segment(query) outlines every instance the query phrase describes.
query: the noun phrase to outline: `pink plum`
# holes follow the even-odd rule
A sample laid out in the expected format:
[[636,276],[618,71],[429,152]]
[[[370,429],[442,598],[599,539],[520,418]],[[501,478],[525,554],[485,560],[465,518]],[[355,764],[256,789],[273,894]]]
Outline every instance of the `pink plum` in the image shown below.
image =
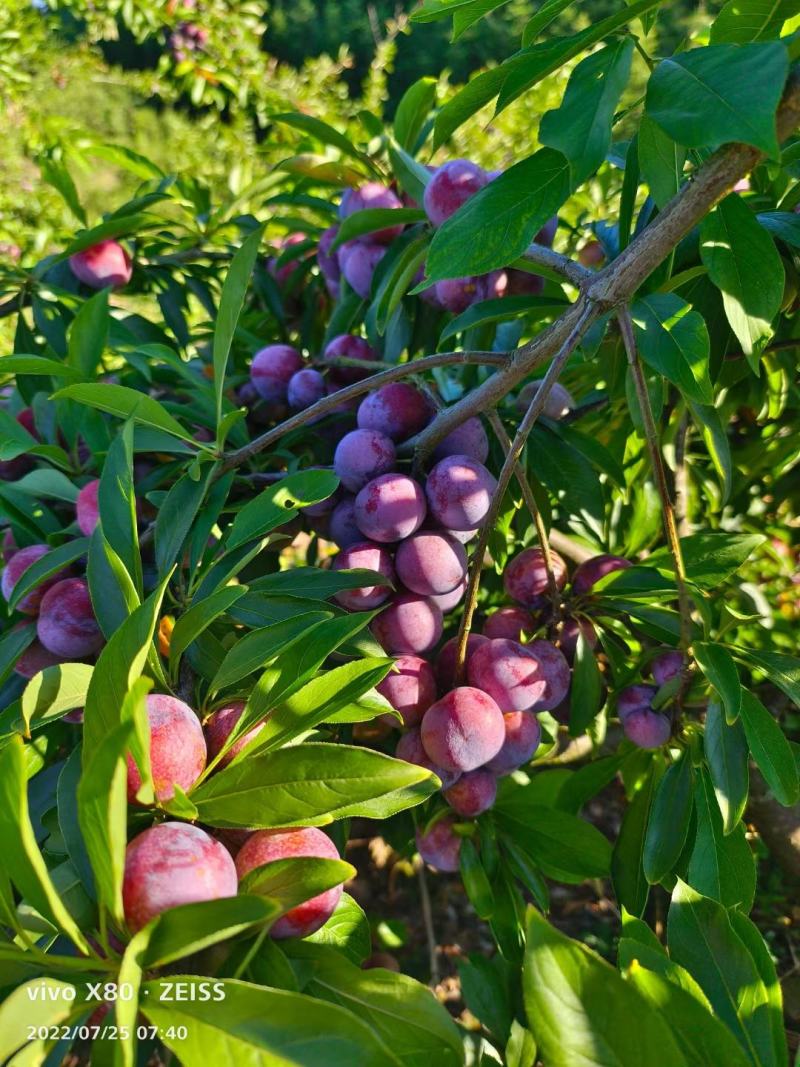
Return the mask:
[[373,621],[370,626],[373,636],[389,654],[419,654],[430,650],[440,639],[443,627],[442,613],[438,606],[428,598],[410,594],[399,594]]
[[250,369],[251,380],[258,393],[263,399],[273,403],[286,402],[288,385],[293,375],[303,367],[303,360],[299,351],[291,346],[284,344],[273,344],[260,349],[253,358]]
[[[216,757],[239,721],[246,705],[245,700],[235,700],[215,710],[205,724],[204,730],[209,761]],[[228,765],[263,729],[263,723],[257,723],[236,740],[225,753],[216,766],[219,770]]]
[[[396,658],[393,671],[376,686],[377,692],[383,696],[402,717],[404,726],[408,728],[418,725],[424,713],[435,700],[437,693],[436,681],[433,668],[429,662],[415,655],[403,655]],[[395,719],[387,719],[391,725],[396,725]]]
[[352,245],[345,256],[339,256],[343,275],[353,290],[364,300],[369,299],[374,275],[377,267],[387,250],[383,244],[365,242]]
[[433,772],[440,780],[442,789],[448,788],[458,780],[461,772],[448,770],[438,766],[430,759],[423,745],[419,728],[412,728],[403,734],[398,741],[395,753],[396,758]]
[[303,410],[323,399],[327,393],[326,383],[321,373],[312,368],[303,368],[292,375],[287,386],[287,399],[290,407],[296,410]]
[[431,223],[437,228],[450,217],[468,200],[488,184],[488,176],[480,166],[466,159],[455,159],[438,168],[432,176],[425,189],[423,200],[424,209]]
[[[150,757],[155,796],[158,801],[167,801],[173,797],[177,785],[186,793],[194,784],[206,766],[207,752],[205,736],[198,717],[189,706],[177,698],[163,694],[149,694],[146,698],[146,708],[150,737]],[[141,783],[141,775],[130,753],[127,758],[128,772],[128,801],[134,802]]]
[[531,634],[536,628],[536,621],[530,612],[520,607],[505,607],[497,610],[488,617],[483,628],[483,635],[490,639],[504,638],[520,643],[523,634]]
[[[556,381],[549,393],[542,412],[547,417],[554,420],[562,419],[575,405],[573,397],[565,387]],[[519,393],[516,404],[517,409],[520,414],[525,414],[538,393],[543,381],[541,379],[527,383]]]
[[[34,544],[14,552],[3,570],[0,582],[0,589],[5,600],[9,601],[17,584],[26,570],[49,553],[50,548],[43,544]],[[41,582],[22,598],[15,609],[21,613],[31,615],[37,614],[45,594],[62,577],[64,572],[60,572]]]
[[[378,360],[379,356],[367,341],[362,337],[351,334],[342,334],[332,339],[326,347],[322,357],[325,362],[331,362],[340,359],[357,360],[367,362],[373,362]],[[331,380],[340,385],[352,384],[362,380],[369,375],[370,371],[348,366],[334,366],[331,371]]]
[[354,513],[357,525],[366,538],[383,543],[399,541],[416,532],[423,523],[426,513],[425,495],[417,482],[408,476],[396,473],[388,473],[371,480],[356,496]]
[[489,456],[489,444],[487,435],[481,420],[477,417],[471,417],[446,436],[436,447],[433,454],[433,458],[438,461],[454,455],[465,455],[478,462],[484,464]]
[[418,851],[424,862],[436,870],[451,873],[459,871],[461,839],[452,829],[456,819],[450,816],[439,819],[426,833],[419,829],[416,832],[416,843]]
[[377,430],[392,438],[396,442],[403,441],[415,435],[427,426],[435,414],[434,405],[424,393],[410,384],[402,382],[394,382],[383,386],[366,397],[359,406],[357,416],[358,428]]
[[451,592],[463,582],[467,568],[467,558],[465,549],[460,543],[442,533],[421,531],[401,542],[396,551],[395,565],[398,577],[407,589],[424,596],[440,595]]
[[474,770],[491,760],[501,749],[505,736],[503,714],[491,696],[479,689],[468,686],[462,686],[452,690],[430,707],[423,717],[421,728],[422,743],[428,756],[438,765],[449,770],[464,772]]
[[[505,591],[514,600],[526,607],[535,609],[541,607],[548,592],[548,581],[543,554],[540,548],[527,548],[507,564],[503,577]],[[551,551],[552,566],[557,588],[563,590],[567,579],[567,565],[561,556]]]
[[37,635],[42,644],[49,651],[68,661],[95,655],[103,647],[105,640],[96,620],[87,584],[83,579],[69,578],[57,582],[49,588],[42,599],[37,624]]
[[[332,566],[333,571],[360,569],[364,569],[376,572],[394,583],[395,571],[390,553],[380,545],[362,541],[341,550],[334,559]],[[392,594],[392,587],[384,585],[368,585],[363,587],[342,590],[334,595],[337,602],[347,609],[353,611],[367,611],[382,605]]]
[[529,762],[539,745],[541,738],[541,727],[535,715],[528,711],[518,711],[504,713],[505,739],[501,748],[495,757],[487,763],[486,769],[500,776],[508,774]]
[[[458,642],[458,637],[448,639],[439,651],[436,661],[436,673],[441,688],[446,689],[453,687],[455,679],[455,667]],[[480,634],[470,633],[467,638],[466,655],[466,661],[467,667],[471,657],[477,649],[486,642],[487,638]]]
[[334,456],[334,470],[344,487],[357,494],[369,482],[380,475],[389,473],[395,465],[396,453],[394,442],[384,434],[377,430],[357,429],[345,435],[337,445]]
[[[348,195],[343,199],[340,208],[340,218],[344,219],[359,211],[379,209],[395,210],[404,206],[393,191],[387,187],[377,182],[369,182],[356,189],[350,190]],[[403,232],[403,224],[395,225],[368,234],[369,240],[382,244],[389,244]]]
[[453,810],[459,815],[466,818],[475,818],[493,806],[497,793],[496,776],[486,769],[477,769],[462,775],[455,784],[444,791],[444,798]]
[[69,257],[69,265],[72,272],[78,280],[95,289],[102,289],[108,287],[119,288],[124,286],[130,281],[132,274],[132,266],[131,259],[124,247],[114,240],[104,240]]
[[426,483],[426,493],[431,514],[445,529],[468,531],[480,527],[487,515],[497,483],[488,470],[480,463],[466,455],[453,455],[439,461],[429,473]]
[[76,515],[78,526],[84,536],[90,537],[99,522],[98,493],[100,485],[100,479],[94,479],[82,487],[78,494],[76,502]]
[[572,590],[575,595],[583,595],[588,593],[599,580],[607,575],[616,571],[629,568],[632,564],[626,559],[611,555],[599,555],[583,562],[575,570],[572,580]]

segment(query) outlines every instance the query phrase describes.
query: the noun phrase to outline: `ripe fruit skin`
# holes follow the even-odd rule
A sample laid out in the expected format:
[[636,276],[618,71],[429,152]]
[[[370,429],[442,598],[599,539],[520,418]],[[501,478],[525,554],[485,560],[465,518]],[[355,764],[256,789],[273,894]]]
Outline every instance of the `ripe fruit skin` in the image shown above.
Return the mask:
[[541,726],[535,715],[528,711],[504,713],[505,739],[500,750],[494,758],[487,763],[486,769],[499,776],[508,774],[529,762],[539,745],[541,738]]
[[435,284],[435,296],[441,306],[452,313],[459,314],[465,311],[473,304],[485,299],[485,290],[481,278],[476,276],[467,276],[459,278],[442,280]]
[[355,497],[344,497],[334,508],[330,515],[328,532],[331,540],[342,549],[354,544],[363,541],[364,535],[358,527],[355,518]]
[[429,708],[422,720],[421,737],[426,753],[437,764],[445,769],[463,772],[474,770],[488,762],[499,752],[505,738],[505,726],[501,710],[491,696],[481,690],[466,685],[451,691]]
[[100,479],[94,479],[82,487],[78,494],[76,502],[76,519],[82,534],[87,537],[91,536],[99,521],[98,494],[100,483]]
[[463,582],[467,569],[467,556],[463,545],[444,534],[426,531],[421,531],[401,542],[396,552],[395,565],[398,577],[406,588],[423,596],[442,595],[453,591]]
[[577,648],[579,634],[582,634],[590,648],[595,648],[598,640],[597,631],[589,619],[583,618],[579,620],[573,617],[565,617],[559,636],[559,648],[570,663],[573,661]]
[[[526,607],[534,609],[541,607],[548,590],[548,583],[543,554],[540,548],[529,548],[520,553],[507,565],[503,576],[504,588],[509,597]],[[558,590],[564,589],[567,578],[567,565],[561,556],[551,550],[551,556],[554,576]]]
[[650,685],[634,685],[621,690],[617,698],[617,713],[623,724],[627,717],[636,712],[646,710],[651,710],[651,703],[657,692],[657,687]]
[[[356,212],[369,209],[395,209],[402,208],[403,204],[391,189],[377,182],[369,182],[356,189],[350,190],[348,195],[342,199],[339,213],[341,219],[345,219]],[[388,244],[403,232],[403,224],[391,226],[375,232],[371,232],[368,236],[370,240],[382,244]]]
[[496,487],[496,480],[482,464],[466,455],[455,455],[443,459],[433,467],[426,481],[426,493],[431,514],[444,528],[452,530],[469,531],[481,526],[489,510],[493,493]]
[[[376,686],[377,692],[383,696],[402,717],[404,727],[409,728],[418,725],[429,706],[435,701],[437,694],[436,680],[433,668],[429,662],[417,656],[411,655],[401,655],[395,661],[394,670]],[[394,719],[386,718],[390,725],[397,725]]]
[[352,492],[357,493],[370,481],[379,476],[390,472],[395,465],[396,451],[393,440],[377,430],[357,429],[345,435],[337,445],[334,456],[334,470],[344,487]]
[[[237,854],[235,864],[240,881],[252,870],[265,864],[286,858],[315,857],[339,860],[340,856],[332,841],[319,829],[311,827],[296,829],[259,830],[250,836]],[[342,895],[342,886],[336,886],[292,908],[271,927],[270,934],[273,939],[283,939],[291,937],[305,937],[322,927],[334,911]]]
[[651,664],[651,672],[654,680],[659,687],[676,677],[680,674],[683,668],[683,658],[682,653],[676,650],[671,650],[663,653],[654,659]]
[[[172,799],[176,784],[185,792],[191,788],[206,766],[207,752],[205,737],[199,719],[190,707],[176,698],[165,694],[149,694],[146,698],[146,709],[149,727],[151,767],[156,798],[160,801]],[[141,783],[141,775],[130,753],[127,758],[128,772],[128,801],[134,802]]]
[[468,818],[475,818],[493,806],[497,793],[497,784],[495,776],[487,769],[478,769],[462,775],[456,783],[444,792],[444,796],[449,805],[458,815]]
[[503,711],[522,711],[534,708],[538,710],[556,706],[563,698],[569,685],[569,668],[554,646],[550,646],[564,664],[564,670],[552,665],[535,651],[537,645],[540,650],[549,643],[540,640],[524,646],[507,639],[493,639],[482,645],[469,659],[468,677],[471,684],[489,694]]
[[[332,569],[336,571],[341,570],[364,569],[374,571],[394,582],[395,572],[390,553],[380,545],[363,541],[340,551],[334,559]],[[358,588],[342,590],[335,595],[336,601],[347,609],[353,611],[370,610],[383,604],[392,594],[391,586],[372,585]]]
[[336,253],[331,254],[331,247],[337,236],[339,227],[335,225],[328,228],[320,235],[317,254],[317,260],[319,268],[330,294],[334,299],[338,298],[339,290],[339,283],[341,276],[341,270]]
[[435,413],[434,406],[427,396],[413,386],[403,382],[394,382],[383,386],[366,397],[359,406],[357,416],[358,428],[376,430],[390,437],[394,442],[401,442],[421,431],[431,420]]
[[454,873],[459,870],[459,862],[461,843],[461,838],[452,830],[456,818],[448,816],[438,820],[431,829],[424,833],[419,828],[416,832],[416,843],[418,851],[424,862],[439,871]]
[[402,735],[397,744],[395,754],[396,758],[432,771],[441,780],[441,789],[447,789],[455,783],[460,776],[460,772],[447,770],[434,763],[428,755],[422,743],[420,729],[412,728]]
[[432,648],[440,639],[443,627],[442,612],[431,599],[411,594],[399,594],[370,625],[373,636],[389,654],[421,654]]
[[130,281],[132,273],[131,259],[126,250],[115,240],[104,240],[69,257],[69,266],[77,279],[92,288],[100,290],[107,287],[120,288]]
[[[244,700],[237,700],[217,709],[208,719],[204,729],[207,747],[208,760],[211,761],[221,749],[241,717],[246,704]],[[217,764],[217,769],[221,769],[229,764],[239,752],[245,748],[253,738],[257,736],[263,728],[263,723],[258,723],[234,742]]]
[[483,628],[483,635],[490,639],[504,638],[520,643],[523,633],[530,634],[536,629],[536,623],[531,613],[520,607],[504,607],[496,611],[487,618]]
[[465,455],[484,465],[489,455],[489,443],[487,435],[482,423],[478,417],[471,417],[446,436],[437,446],[433,454],[434,459],[438,461],[453,455]]
[[438,168],[431,178],[426,187],[423,199],[423,207],[431,223],[438,227],[458,210],[464,203],[488,184],[488,176],[480,166],[466,159],[454,159]]
[[668,742],[671,732],[671,724],[667,716],[651,710],[636,710],[626,716],[622,724],[625,735],[638,747],[646,749],[657,749]]
[[[440,687],[445,690],[453,687],[458,639],[455,637],[448,640],[441,648],[436,658],[436,672]],[[480,646],[486,643],[487,638],[482,635],[472,632],[468,635],[466,650],[466,661],[467,667],[471,657]]]
[[93,655],[100,651],[104,643],[104,638],[95,618],[87,584],[80,578],[60,580],[49,588],[42,599],[37,624],[37,636],[47,650],[67,660],[72,660]]
[[235,896],[239,886],[234,862],[224,845],[196,826],[177,822],[166,822],[154,826],[137,835],[127,846],[122,892],[125,918],[129,928],[134,934],[157,915],[174,906]]
[[583,595],[589,592],[600,579],[613,572],[631,567],[631,562],[623,558],[611,555],[599,555],[580,564],[575,570],[572,581],[573,592],[577,595]]
[[[47,545],[35,544],[14,552],[3,570],[0,585],[4,599],[9,601],[18,582],[28,568],[46,555],[50,550]],[[58,574],[43,581],[22,598],[16,608],[19,612],[29,615],[36,615],[46,592],[60,579]]]
[[[547,417],[554,420],[562,419],[575,405],[574,399],[567,389],[559,383],[555,383],[548,396],[542,412]],[[539,379],[528,383],[522,388],[517,399],[517,409],[520,414],[526,413],[531,403],[538,392],[543,380]]]
[[430,599],[439,607],[443,614],[445,614],[457,606],[463,599],[466,592],[468,581],[466,577],[456,586],[454,590],[444,594],[432,595]]
[[354,513],[356,522],[364,537],[382,543],[390,543],[404,539],[417,531],[424,520],[427,510],[423,491],[417,482],[404,474],[388,473],[371,480],[356,496]]
[[[342,334],[334,338],[326,347],[323,354],[323,360],[327,362],[342,358],[371,362],[379,360],[379,356],[366,340],[356,335],[348,334]],[[338,385],[352,384],[362,380],[370,374],[369,370],[362,370],[357,367],[337,367],[331,369],[331,380]]]
[[260,349],[253,358],[250,369],[251,380],[262,399],[275,403],[287,402],[288,384],[293,375],[303,367],[302,355],[294,348],[284,344],[273,344]]
[[566,697],[570,689],[571,674],[568,662],[562,652],[550,641],[539,639],[531,642],[525,647],[536,655],[542,663],[543,671],[546,681],[546,688],[545,695],[534,704],[531,710],[536,711],[551,710],[557,707]]
[[313,405],[325,397],[327,392],[326,382],[321,373],[312,368],[303,368],[292,375],[287,386],[287,399],[290,406],[296,410],[303,410]]
[[54,666],[62,662],[60,657],[47,650],[38,640],[34,640],[18,658],[13,668],[15,672],[23,678],[30,679],[36,674],[49,667]]
[[364,300],[369,298],[372,286],[373,277],[378,264],[385,254],[387,249],[381,244],[370,242],[351,242],[347,245],[340,248],[340,263],[344,277],[353,290]]

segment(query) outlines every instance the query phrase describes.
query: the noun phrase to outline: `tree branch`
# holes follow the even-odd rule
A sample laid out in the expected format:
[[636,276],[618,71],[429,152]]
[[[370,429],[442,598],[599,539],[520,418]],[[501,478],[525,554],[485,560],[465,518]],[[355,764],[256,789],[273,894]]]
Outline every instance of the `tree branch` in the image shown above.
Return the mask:
[[530,245],[521,258],[547,268],[561,275],[579,289],[589,280],[596,276],[594,271],[590,270],[574,260],[545,246],[534,243]]

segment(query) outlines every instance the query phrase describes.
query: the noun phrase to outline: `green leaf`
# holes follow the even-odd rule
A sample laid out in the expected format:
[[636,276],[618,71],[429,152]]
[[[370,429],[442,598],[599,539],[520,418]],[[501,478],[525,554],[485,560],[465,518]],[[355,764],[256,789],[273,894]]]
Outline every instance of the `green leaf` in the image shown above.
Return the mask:
[[748,667],[757,669],[765,672],[769,680],[786,694],[793,703],[800,705],[800,659],[783,653],[767,651],[753,651],[749,649],[734,648],[736,658],[746,663]]
[[710,30],[710,44],[730,43],[735,44],[745,44],[750,42],[779,37],[782,25],[787,20],[798,14],[798,10],[796,0],[728,0],[712,24]]
[[645,780],[625,810],[622,823],[612,856],[611,869],[614,891],[618,901],[631,915],[638,917],[643,915],[649,894],[649,882],[645,875],[643,864],[645,841],[654,798],[659,782],[663,765],[660,759],[654,758]]
[[413,151],[427,117],[435,102],[437,81],[432,77],[423,77],[414,82],[404,93],[396,109],[394,120],[394,134],[399,146],[409,152]]
[[727,1067],[749,1067],[750,1062],[728,1029],[706,1008],[702,1005],[688,992],[659,974],[634,961],[628,972],[628,979],[634,987],[661,1016],[668,1025],[688,1064],[694,1067],[718,1067],[722,1063]]
[[738,46],[722,44],[682,52],[662,61],[651,76],[647,88],[646,113],[677,142],[691,148],[714,149],[728,142],[744,142],[762,150],[768,155],[778,156],[775,116],[788,71],[788,57],[785,47],[777,42]]
[[687,153],[685,148],[677,143],[662,130],[660,126],[645,114],[640,121],[637,138],[638,161],[642,178],[649,188],[650,195],[661,210],[680,188]]
[[0,357],[0,374],[62,377],[70,379],[79,378],[81,374],[71,366],[53,359],[32,355],[22,355],[17,354]]
[[372,948],[369,922],[365,913],[355,900],[348,893],[343,893],[333,914],[321,928],[304,939],[308,942],[333,946],[347,958],[360,965],[370,953]]
[[251,870],[240,882],[240,892],[266,898],[278,905],[281,915],[297,905],[312,898],[353,878],[357,872],[350,864],[338,859],[311,857],[293,857],[269,862]]
[[687,878],[694,889],[730,908],[737,906],[749,911],[754,900],[756,873],[753,855],[745,836],[744,827],[740,824],[727,836],[723,834],[722,821],[709,776],[702,769],[695,786],[695,803],[697,815],[696,837],[689,863]]
[[132,581],[138,597],[142,596],[142,566],[139,548],[133,466],[133,423],[127,422],[109,447],[100,480],[98,491],[98,505],[102,532],[105,539],[120,559]]
[[29,812],[26,754],[22,739],[17,736],[9,739],[0,750],[0,846],[3,850],[5,868],[12,881],[23,896],[38,912],[66,934],[83,953],[89,953],[89,947],[80,929],[57,892],[36,841]]
[[753,960],[742,941],[733,930],[727,911],[722,905],[701,895],[679,880],[673,893],[668,918],[668,940],[671,957],[688,970],[703,988],[719,1018],[729,1027],[754,1065],[773,1063],[770,1025],[766,1015],[767,993]]
[[445,327],[439,337],[440,347],[449,339],[467,330],[519,317],[528,312],[537,312],[536,318],[552,313],[558,313],[568,305],[567,301],[561,297],[519,295],[509,296],[478,302],[470,306],[467,310],[450,321]]
[[752,692],[744,691],[742,695],[741,718],[749,749],[766,782],[779,803],[788,807],[797,803],[800,798],[800,787],[797,770],[790,745],[775,718]]
[[[78,1013],[85,1011],[76,985],[49,977],[40,977],[13,989],[0,1006],[0,1061],[26,1067],[44,1063],[46,1053],[44,1041],[31,1039],[31,1031],[37,1032],[40,1027],[46,1031],[65,1023]],[[12,1055],[19,1050],[23,1050],[11,1060]]]
[[480,73],[474,77],[453,96],[440,110],[436,118],[434,129],[434,151],[442,146],[456,129],[460,127],[465,121],[496,97],[507,75],[506,65],[500,65]]
[[82,225],[86,226],[86,216],[83,208],[74,182],[64,160],[55,158],[51,153],[42,153],[37,160],[42,179],[58,191],[74,216]]
[[324,570],[317,567],[298,567],[282,571],[278,571],[250,582],[250,589],[273,597],[280,596],[295,598],[312,598],[319,601],[323,601],[344,590],[361,588],[365,585],[378,585],[391,587],[391,580],[377,572],[359,568],[344,570]]
[[482,274],[506,265],[521,255],[547,220],[561,207],[570,192],[569,163],[561,153],[549,148],[542,148],[532,156],[511,167],[470,199],[436,231],[430,247],[426,269],[426,284],[448,278]]
[[753,369],[758,370],[760,352],[773,334],[772,322],[779,313],[784,293],[784,268],[771,236],[759,223],[754,214],[739,196],[731,194],[719,203],[714,211],[703,220],[700,229],[700,254],[711,280],[721,292],[727,319]]
[[[92,868],[99,903],[105,908],[117,925],[123,926],[122,884],[127,836],[127,769],[126,754],[130,747],[133,730],[132,722],[123,722],[109,732],[92,752],[84,751],[83,768],[77,794],[79,825]],[[150,684],[148,680],[139,680],[145,682],[142,699]]]
[[189,646],[209,625],[226,612],[238,600],[248,592],[248,587],[243,585],[233,585],[224,587],[196,605],[190,607],[177,621],[170,636],[169,647],[169,658],[170,670],[174,672],[183,653]]
[[459,855],[460,871],[465,890],[472,905],[480,918],[487,919],[492,916],[495,906],[493,891],[477,850],[469,837],[462,840]]
[[176,561],[194,523],[210,482],[216,471],[216,465],[209,465],[204,476],[194,480],[189,474],[185,474],[175,482],[160,505],[155,526],[155,553],[159,576],[167,572]]
[[769,948],[755,924],[745,915],[735,910],[728,913],[734,931],[744,944],[751,956],[767,991],[768,1000],[767,1009],[773,1040],[775,1067],[788,1067],[788,1054],[783,1011],[783,1000],[781,986]]
[[688,752],[684,752],[667,770],[658,785],[649,815],[643,853],[643,870],[648,881],[652,884],[661,882],[672,872],[686,843],[693,806],[693,768]]
[[256,259],[266,224],[261,224],[249,235],[233,257],[223,285],[215,325],[213,343],[213,362],[216,409],[216,425],[220,424],[222,417],[222,401],[228,357],[255,264]]
[[91,537],[87,565],[87,579],[95,617],[105,637],[109,638],[139,605],[140,601],[132,579],[122,561],[104,537],[102,529],[98,524]]
[[142,955],[142,963],[147,969],[161,967],[220,942],[234,937],[253,926],[270,925],[281,913],[279,902],[261,896],[247,895],[247,891],[240,889],[238,896],[189,904],[171,908],[151,921],[148,943]]
[[448,17],[460,8],[468,7],[474,4],[476,0],[424,0],[411,16],[411,22],[425,23]]
[[47,468],[39,468],[31,472],[14,482],[14,491],[18,493],[22,492],[38,498],[52,498],[74,504],[77,499],[79,488],[65,475],[60,471]]
[[380,799],[399,790],[415,788],[397,810],[419,803],[432,792],[438,780],[424,769],[369,750],[342,745],[307,743],[268,753],[253,752],[246,760],[231,763],[192,791],[191,798],[197,808],[200,820],[213,826],[272,828],[299,825],[323,825],[352,814],[369,816],[371,811],[381,812]]
[[692,1067],[682,1054],[667,1023],[617,971],[584,945],[568,938],[532,909],[528,913],[528,935],[523,968],[523,996],[526,1015],[542,1061],[550,1067],[574,1067],[579,1063],[588,1067],[638,1067],[648,1062],[662,1067]]
[[[800,217],[795,212],[777,211],[759,213],[756,217],[759,223],[774,237],[779,239],[792,248],[800,248]],[[0,366],[5,366],[4,362]]]
[[307,612],[284,620],[266,627],[252,631],[239,640],[228,652],[210,684],[210,692],[215,692],[234,684],[268,663],[280,653],[286,654],[290,645],[304,636],[314,627],[329,617],[325,612]]
[[704,745],[706,758],[723,821],[725,835],[731,833],[740,820],[747,802],[749,785],[748,764],[748,750],[742,725],[739,721],[730,725],[726,722],[721,706],[713,701],[708,705],[705,723]]
[[633,304],[631,311],[638,348],[644,361],[678,387],[687,398],[701,404],[713,404],[713,392],[709,375],[710,340],[703,317],[682,299],[671,293],[653,293],[639,299]]
[[82,663],[65,663],[46,668],[35,675],[27,684],[20,700],[21,716],[27,730],[34,729],[67,713],[84,705],[93,670],[92,666]]
[[523,32],[522,43],[524,47],[533,43],[538,35],[555,21],[561,13],[573,4],[576,0],[545,0],[534,15],[528,21]]
[[459,1030],[444,1007],[430,993],[428,988],[410,977],[379,968],[364,970],[342,957],[332,948],[325,946],[302,946],[301,960],[309,955],[313,965],[312,977],[305,990],[322,1001],[328,1001],[348,1009],[368,1026],[405,1067],[429,1067],[434,1064],[444,1067],[457,1067],[463,1063],[463,1048]]
[[571,736],[576,737],[584,733],[600,711],[603,700],[603,683],[594,649],[587,641],[582,631],[579,630],[574,660],[570,698],[569,732]]
[[84,378],[93,378],[107,343],[110,321],[108,289],[104,289],[84,302],[79,309],[70,327],[67,360],[68,364]]
[[346,155],[356,159],[367,165],[371,170],[375,171],[375,167],[367,155],[356,148],[347,137],[323,121],[312,115],[298,112],[270,115],[271,120],[283,123],[309,134],[323,143],[337,148]]
[[690,400],[687,406],[700,431],[712,462],[722,483],[722,504],[727,503],[731,494],[733,478],[733,465],[727,430],[718,410],[711,406],[694,404]]
[[289,475],[276,485],[264,490],[246,504],[238,513],[226,541],[226,549],[230,550],[261,537],[291,520],[300,508],[323,501],[335,492],[339,484],[338,477],[330,471],[318,470],[308,470]]
[[744,693],[735,663],[729,652],[721,645],[702,642],[695,642],[692,647],[694,657],[706,678],[714,688],[724,707],[726,721],[730,726],[736,721],[740,712]]
[[157,429],[194,445],[198,444],[190,433],[184,429],[166,410],[159,402],[145,393],[120,385],[105,383],[88,383],[67,386],[53,394],[53,399],[69,399],[126,420],[131,419],[137,423]]
[[584,182],[604,161],[611,142],[613,117],[621,96],[627,84],[630,73],[634,42],[631,37],[624,37],[592,54],[578,64],[571,73],[560,108],[546,112],[540,123],[539,138],[541,143],[559,151],[569,160],[571,171],[571,185],[576,187]]
[[458,40],[464,32],[487,15],[506,4],[510,0],[474,0],[469,4],[458,8],[453,14],[453,29],[452,42]]
[[576,883],[591,877],[604,877],[609,873],[611,860],[611,845],[601,832],[584,820],[563,811],[530,802],[522,788],[517,788],[510,795],[502,797],[494,809],[496,825],[540,867],[547,876],[562,881]]
[[[160,1003],[161,983],[158,979],[143,986],[143,1003],[147,1018],[162,1029],[164,1043],[178,1056],[183,1067],[206,1067],[210,1063],[240,1063],[252,1067],[277,1067],[280,1063],[296,1067],[400,1067],[400,1062],[359,1017],[339,1007],[302,994],[262,987],[230,979],[220,981],[220,999],[210,1012],[208,1004],[200,1000],[198,987],[208,983],[208,979],[193,975],[177,976],[173,980],[186,984],[189,1000]],[[187,1036],[173,1036],[183,1026]]]
[[[687,576],[692,583],[703,589],[714,589],[731,577],[750,557],[765,539],[761,534],[733,534],[713,532],[696,534],[681,538],[681,545]],[[668,548],[660,548],[651,553],[647,560],[648,567],[654,567],[663,573],[674,573],[674,565]]]
[[375,208],[357,211],[345,218],[339,225],[339,229],[332,247],[335,250],[345,243],[360,237],[389,227],[425,221],[427,217],[423,210],[415,208]]
[[89,542],[87,538],[79,538],[65,543],[57,548],[53,549],[32,564],[23,572],[15,586],[8,602],[10,609],[14,609],[24,596],[45,580],[55,575],[86,554]]

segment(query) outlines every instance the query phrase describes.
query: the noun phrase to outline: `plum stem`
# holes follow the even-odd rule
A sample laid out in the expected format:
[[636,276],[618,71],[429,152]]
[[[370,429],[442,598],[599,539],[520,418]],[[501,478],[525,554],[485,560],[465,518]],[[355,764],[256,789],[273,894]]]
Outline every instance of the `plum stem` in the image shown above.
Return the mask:
[[458,633],[454,679],[456,686],[460,685],[464,672],[468,639],[477,602],[481,573],[490,535],[495,526],[502,502],[531,430],[543,411],[550,394],[570,356],[584,334],[587,323],[594,316],[591,304],[583,303],[579,310],[572,327],[561,345],[522,419],[499,474],[488,512],[484,520],[472,558],[462,617]]
[[417,871],[420,893],[422,915],[429,955],[430,987],[438,985],[440,979],[438,953],[438,949],[433,922],[433,915],[428,885],[423,861],[420,861]]

